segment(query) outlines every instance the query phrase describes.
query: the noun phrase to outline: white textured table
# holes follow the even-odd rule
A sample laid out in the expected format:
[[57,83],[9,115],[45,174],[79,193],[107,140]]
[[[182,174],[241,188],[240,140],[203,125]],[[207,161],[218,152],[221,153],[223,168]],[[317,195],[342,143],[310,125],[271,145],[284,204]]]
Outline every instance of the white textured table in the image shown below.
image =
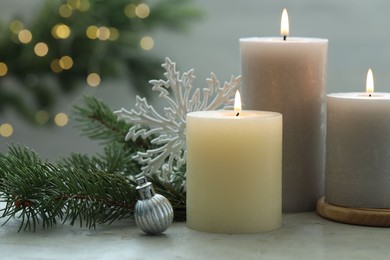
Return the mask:
[[175,223],[162,236],[147,236],[131,223],[116,223],[110,226],[99,226],[94,230],[82,229],[65,225],[61,225],[45,230],[40,228],[35,232],[23,232],[17,233],[18,222],[14,221],[0,228],[0,259],[355,259],[390,259],[390,229],[355,226],[336,223],[323,219],[313,213],[288,214],[283,216],[283,226],[278,230],[266,233],[243,235],[231,235],[204,233],[191,230],[186,227],[185,223]]

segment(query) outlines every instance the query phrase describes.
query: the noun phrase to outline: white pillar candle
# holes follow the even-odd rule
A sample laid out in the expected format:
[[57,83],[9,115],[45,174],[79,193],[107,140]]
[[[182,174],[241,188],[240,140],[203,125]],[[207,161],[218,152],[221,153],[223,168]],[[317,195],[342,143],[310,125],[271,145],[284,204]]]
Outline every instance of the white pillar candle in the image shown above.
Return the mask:
[[[337,205],[358,208],[390,208],[390,93],[369,93],[344,93],[328,94],[327,99],[327,151],[325,196],[326,202]],[[367,91],[370,87],[370,72],[368,78]]]
[[282,115],[278,113],[258,111],[240,111],[238,116],[236,111],[221,110],[223,111],[208,111],[192,112],[187,115],[187,224],[189,228],[201,231],[221,233],[252,233],[266,231],[278,228],[281,224],[281,170],[282,148]]
[[[323,195],[325,147],[325,86],[328,39],[301,38],[282,37],[278,38],[240,38],[242,81],[242,102],[245,109],[276,111],[282,113],[284,122],[283,141],[283,212],[297,212],[314,210],[318,198]],[[288,32],[282,28],[282,36],[287,36]]]

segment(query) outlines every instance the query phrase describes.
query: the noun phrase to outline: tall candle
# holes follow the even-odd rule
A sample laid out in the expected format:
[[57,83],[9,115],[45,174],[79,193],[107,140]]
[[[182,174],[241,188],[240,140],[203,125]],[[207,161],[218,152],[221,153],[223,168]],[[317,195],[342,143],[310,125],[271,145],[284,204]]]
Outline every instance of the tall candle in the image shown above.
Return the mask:
[[281,170],[282,148],[282,115],[278,113],[259,111],[210,111],[192,112],[187,115],[187,224],[189,228],[201,231],[223,233],[252,233],[266,231],[278,228],[281,224]]
[[328,94],[327,99],[327,115],[328,119],[327,134],[327,154],[325,196],[326,202],[337,205],[358,208],[390,208],[390,93],[374,93],[372,73],[368,72],[367,93],[344,93]]
[[323,194],[325,147],[325,87],[328,39],[294,38],[288,37],[288,30],[282,26],[281,32],[283,37],[275,38],[240,38],[242,80],[243,84],[242,88],[243,106],[247,109],[276,111],[283,114],[283,212],[291,212],[309,211],[315,209],[316,201]]

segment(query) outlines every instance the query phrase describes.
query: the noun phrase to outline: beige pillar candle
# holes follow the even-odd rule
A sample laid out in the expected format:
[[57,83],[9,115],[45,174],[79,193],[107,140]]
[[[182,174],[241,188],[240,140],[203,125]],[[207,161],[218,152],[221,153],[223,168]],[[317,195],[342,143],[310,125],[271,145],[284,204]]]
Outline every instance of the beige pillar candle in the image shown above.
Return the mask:
[[[316,201],[323,193],[325,154],[325,87],[328,40],[324,39],[302,38],[280,37],[278,38],[246,38],[240,39],[242,80],[242,101],[244,109],[274,111],[282,113],[284,122],[283,141],[283,212],[291,212],[309,211],[315,209]],[[281,31],[283,36],[289,35],[285,29]]]
[[201,231],[223,233],[252,233],[266,231],[278,228],[281,224],[281,170],[282,148],[282,115],[278,113],[258,111],[208,111],[192,112],[187,115],[187,224],[189,228]]

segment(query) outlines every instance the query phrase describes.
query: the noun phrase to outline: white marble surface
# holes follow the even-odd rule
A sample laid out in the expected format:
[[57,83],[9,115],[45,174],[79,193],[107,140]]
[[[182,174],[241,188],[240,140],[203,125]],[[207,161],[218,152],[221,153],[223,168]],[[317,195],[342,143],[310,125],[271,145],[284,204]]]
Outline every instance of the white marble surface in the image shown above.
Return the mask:
[[14,221],[0,228],[0,259],[355,259],[390,259],[390,242],[389,229],[347,225],[324,220],[313,212],[309,213],[289,214],[283,216],[283,227],[271,232],[247,235],[235,235],[204,233],[191,230],[186,227],[185,223],[175,223],[162,236],[146,236],[139,229],[129,222],[116,223],[110,226],[100,226],[94,230],[64,225],[45,230],[40,228],[35,232],[23,232],[17,233],[18,223]]

